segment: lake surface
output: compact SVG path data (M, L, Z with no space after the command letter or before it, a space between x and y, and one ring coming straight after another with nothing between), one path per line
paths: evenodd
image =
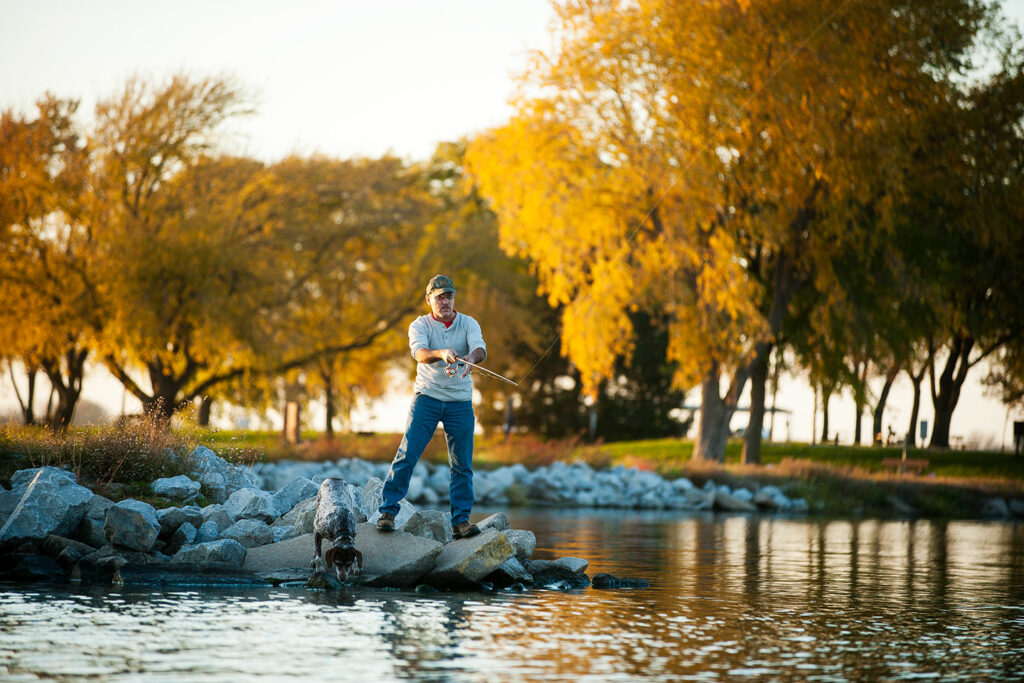
M581 557L590 561L589 575L602 571L650 580L649 589L427 594L357 588L323 592L294 589L142 590L126 588L0 586L0 680L176 680L549 681L805 680L810 681L908 680L1020 680L1024 675L1024 526L1018 523L787 519L772 517L634 512L521 510L508 513L514 527L534 530L539 543L534 558Z

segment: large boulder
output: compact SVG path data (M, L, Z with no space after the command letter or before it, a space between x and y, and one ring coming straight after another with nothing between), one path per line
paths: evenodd
M276 534L283 534L276 540L284 540L312 533L316 509L316 498L312 497L300 502L287 513L273 523L272 528ZM283 531L277 530L287 528Z
M199 446L188 456L192 466L192 478L198 480L206 487L208 496L213 502L222 503L235 491L245 488L258 488L259 482L254 474L248 469L233 465L217 455L211 450L203 446Z
M175 507L162 509L157 512L157 517L161 528L160 533L160 538L169 538L176 532L179 527L186 523L190 524L196 528L202 525L204 520L202 509L197 506L188 506L184 507Z
M107 544L104 528L107 509L114 505L113 501L99 495L94 495L87 504L84 514L74 534L75 538L95 548L100 548Z
M191 501L198 497L201 486L200 482L195 481L184 475L167 478L160 478L153 481L150 486L154 494L175 501Z
M212 504L201 509L203 523L212 522L217 526L218 532L227 528L234 524L235 520L222 504Z
M430 510L417 510L401 525L401 530L412 535L437 541L441 543L446 543L452 541L451 513L446 511Z
M474 537L453 542L444 546L442 552L437 558L435 567L423 578L425 583L438 588L454 588L476 586L479 581L496 570L505 562L515 556L515 551L503 533L490 529Z
M169 541L164 551L173 555L175 553L183 547L197 542L198 530L191 522L184 522L175 531ZM203 542L216 539L214 537L209 539L204 539Z
M245 519L257 519L268 523L273 522L276 518L273 495L269 492L254 488L243 488L232 493L224 505L225 510L236 520Z
M435 565L438 557L442 550L443 544L433 539L416 536L400 531L382 533L376 530L374 524L369 522L358 525L355 546L363 555L364 566L362 576L357 580L368 585L386 587L407 587L416 585Z
M272 501L275 517L281 517L290 511L300 502L316 496L319 487L313 481L305 477L296 477L272 496Z
M389 533L378 532L372 523L358 524L354 547L363 554L363 573L354 580L370 585L388 587L406 587L415 585L434 565L437 555L441 552L442 544L432 540L397 531ZM243 568L264 575L275 572L296 568L308 570L314 556L313 534L307 534L276 543L249 549ZM322 550L326 550L331 544L326 541Z
M76 483L72 475L63 470L48 467L34 470L35 474L30 479L20 470L11 479L19 483L12 491L21 491L20 499L0 529L0 546L9 546L25 540L41 540L50 534L72 536L84 515L89 502L95 495L88 489Z
M107 508L104 526L105 537L112 545L145 553L153 550L160 531L160 525L155 508L146 502L131 499L126 499Z
M222 539L215 541L187 546L178 551L172 558L173 563L194 563L199 564L222 563L237 567L243 566L247 553L246 548L237 541L229 539Z
M734 512L757 512L758 508L751 500L746 500L742 497L738 496L734 493L725 491L720 489L713 494L713 507L718 510Z
M57 478L72 483L77 483L77 477L73 472L64 469L51 466L39 467L16 471L11 478L11 486L12 490L28 485L34 481L42 481L54 483Z
M273 543L274 535L270 527L264 521L253 519L241 519L230 527L220 532L219 539L232 539L238 542L247 549Z
M511 544L515 552L515 556L520 562L524 562L531 557L536 547L536 536L532 531L526 530L508 530L503 532L505 536Z

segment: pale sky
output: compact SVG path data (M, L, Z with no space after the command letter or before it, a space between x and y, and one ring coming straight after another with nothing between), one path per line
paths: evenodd
M82 100L82 110L90 112L97 99L115 94L131 74L161 80L179 71L200 76L231 74L255 92L259 112L244 124L239 151L270 161L292 153L322 153L333 157L378 156L390 152L404 158L427 159L439 141L450 140L502 123L511 114L507 102L513 88L513 74L524 70L529 50L549 46L547 27L554 14L548 0L337 0L333 1L193 0L154 3L135 0L0 0L0 108L13 107L27 111L45 91Z
M411 160L427 159L439 141L453 140L505 122L511 112L507 102L513 90L513 76L525 68L530 50L550 47L548 28L554 16L549 0L275 0L178 0L160 3L136 0L0 0L0 109L14 108L27 113L44 92L82 100L82 113L90 113L97 99L114 95L132 74L160 81L180 71L197 76L232 75L255 93L258 112L236 130L231 150L271 162L288 154L320 153L339 158L392 154ZM975 367L953 420L953 434L999 447L1014 416L997 402L983 397L977 382L984 370ZM778 405L794 410L789 431L778 421L776 437L809 440L813 398L806 386L795 380L784 389ZM401 430L408 393L404 387L396 392L395 405L377 406L357 428ZM120 409L121 387L101 370L85 384L85 398ZM904 430L909 407L909 385L897 384L885 420ZM847 442L852 432L852 404L846 399L833 400L832 425ZM9 379L0 375L0 414L15 406ZM1004 11L1024 25L1024 0L1007 0ZM925 396L920 418L931 419L931 403ZM134 400L127 399L126 409L137 410Z

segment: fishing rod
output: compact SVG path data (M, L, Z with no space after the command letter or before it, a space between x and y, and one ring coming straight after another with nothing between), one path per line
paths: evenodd
M457 364L464 364L482 372L483 373L488 376L501 380L514 386L518 386L518 383L490 370L481 366L463 359L458 359Z

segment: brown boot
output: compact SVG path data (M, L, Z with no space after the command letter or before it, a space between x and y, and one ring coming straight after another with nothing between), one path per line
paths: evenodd
M453 527L453 538L457 540L458 539L468 538L480 534L480 529L475 525L467 521L458 524Z
M392 513L383 512L380 516L376 524L378 531L385 532L391 532L395 530L395 517Z

